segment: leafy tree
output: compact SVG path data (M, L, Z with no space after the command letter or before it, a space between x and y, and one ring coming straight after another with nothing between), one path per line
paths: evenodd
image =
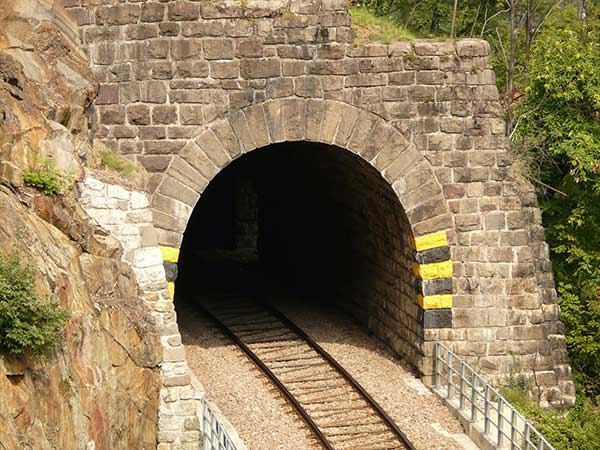
M580 372L585 389L592 395L600 394L600 137L600 20L580 20L579 11L574 7L567 7L553 16L533 48L528 69L525 98L519 109L513 145L530 163L530 177L540 185L541 201L548 241L552 251L563 320L567 328L567 339L572 363Z

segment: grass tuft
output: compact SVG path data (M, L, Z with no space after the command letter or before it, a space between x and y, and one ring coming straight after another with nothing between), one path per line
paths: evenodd
M131 161L122 155L106 147L105 147L100 150L99 155L101 165L105 168L113 171L127 178L131 177L131 176L135 170L135 164Z
M402 26L398 25L388 18L375 15L372 11L364 7L352 7L350 10L353 24L353 28L356 34L356 44L377 43L389 44L393 42L409 40L414 39L414 35Z

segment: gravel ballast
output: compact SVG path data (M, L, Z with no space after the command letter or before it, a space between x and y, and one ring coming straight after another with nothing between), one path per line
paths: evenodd
M478 448L464 436L462 428L450 412L419 380L411 369L374 337L370 336L347 315L330 307L310 304L289 297L276 296L270 301L324 348L352 375L395 421L418 450L457 450ZM316 450L321 448L302 421L277 390L234 344L230 342L208 319L189 305L178 305L179 323L189 366L203 385L210 400L218 406L237 431L249 450Z

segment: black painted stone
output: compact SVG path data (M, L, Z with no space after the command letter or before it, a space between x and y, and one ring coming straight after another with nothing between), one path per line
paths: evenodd
M452 328L452 309L434 309L424 310L420 308L418 310L418 320L422 325L424 329L448 328Z
M430 263L446 261L450 259L450 246L444 246L423 251L419 252L416 252L415 257L416 261L420 264L426 264Z
M420 295L427 296L439 294L452 294L452 278L445 278L443 279L432 279L424 280L416 279L414 285L416 292Z
M164 266L166 275L166 278L168 282L172 282L176 281L178 274L178 268L177 263L168 262L164 262Z

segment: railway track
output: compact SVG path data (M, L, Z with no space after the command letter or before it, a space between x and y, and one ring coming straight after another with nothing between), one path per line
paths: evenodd
M204 313L224 334L234 342L277 388L304 421L324 449L335 450L415 450L404 434L383 410L345 369L312 339L279 311L258 299L242 296L220 298L218 302L197 305Z

